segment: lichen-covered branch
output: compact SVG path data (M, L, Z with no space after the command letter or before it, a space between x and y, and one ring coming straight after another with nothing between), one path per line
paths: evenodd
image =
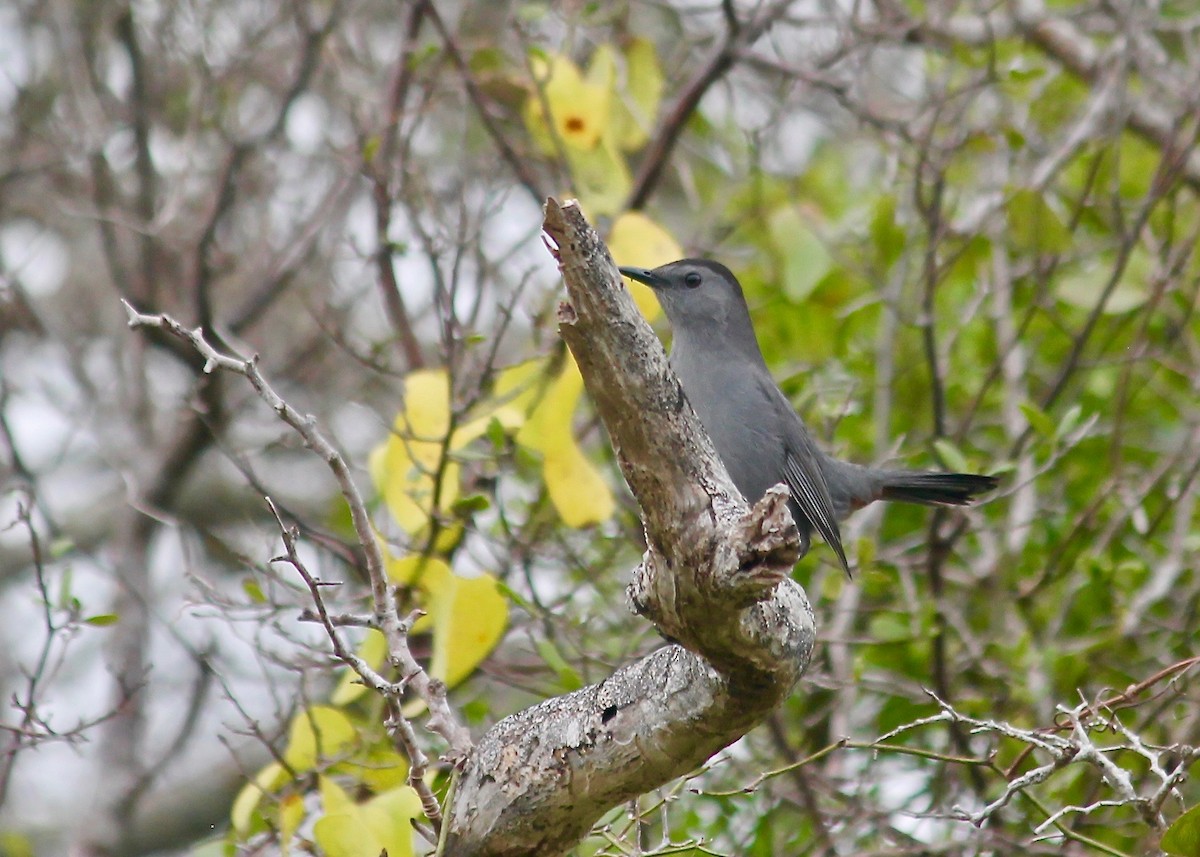
M559 310L560 332L572 352L628 482L641 506L649 549L629 588L633 606L677 642L622 668L604 682L540 704L501 721L481 738L466 760L448 816L447 856L561 855L583 837L602 814L622 802L689 772L765 718L790 692L811 659L815 624L804 591L787 576L801 549L797 531L787 511L787 489L775 488L750 510L734 488L668 364L660 343L636 308L606 248L575 204L547 201L544 229L563 273L569 299Z

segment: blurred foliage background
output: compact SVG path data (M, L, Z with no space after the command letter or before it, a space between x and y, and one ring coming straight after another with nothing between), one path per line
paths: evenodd
M1189 0L636 2L74 2L19 0L0 10L0 601L3 610L2 853L430 853L408 823L423 816L381 720L382 703L335 669L303 583L277 564L279 530L262 497L280 505L336 610L362 611L367 591L345 510L321 465L239 379L209 373L188 345L127 330L121 301L203 327L217 347L254 355L281 392L333 434L369 489L404 607L426 610L414 644L476 731L538 700L597 681L662 641L626 608L623 587L642 550L638 513L553 325L560 283L538 237L544 196L577 196L621 264L653 266L687 254L720 258L742 278L766 360L827 449L855 461L999 473L1003 489L966 512L869 508L844 527L856 578L848 583L821 544L796 567L818 614L820 646L804 683L774 718L691 777L610 814L579 854L1200 854L1199 792L1185 781L1200 747L1196 671L1200 352L1198 231L1200 18ZM380 663L379 641L351 630L364 658ZM651 295L637 292L640 307L664 331Z

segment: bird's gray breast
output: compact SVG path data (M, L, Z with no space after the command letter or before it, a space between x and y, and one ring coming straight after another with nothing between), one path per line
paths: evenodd
M678 353L672 353L672 362L685 393L737 488L752 505L771 487L784 480L785 436L777 411L752 373L736 365L736 361L707 358L703 362L680 359Z

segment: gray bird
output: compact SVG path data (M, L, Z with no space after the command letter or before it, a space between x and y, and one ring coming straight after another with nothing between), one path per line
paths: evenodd
M757 343L742 289L735 276L723 264L703 259L684 259L653 269L620 267L621 274L652 287L674 331L670 361L689 400L739 491L750 504L760 499L771 486L785 482L791 494L790 509L807 551L814 528L833 549L846 573L850 574L837 522L877 499L931 505L963 505L997 485L995 476L877 469L840 461L823 453L770 374Z

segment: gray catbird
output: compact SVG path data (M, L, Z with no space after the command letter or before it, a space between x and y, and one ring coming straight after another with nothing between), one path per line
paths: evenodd
M823 453L770 375L758 345L741 286L730 270L720 263L702 259L683 259L651 270L622 266L621 274L652 287L672 326L673 338L670 360L688 398L739 491L753 504L773 485L786 482L791 494L790 508L807 551L813 528L834 549L843 568L849 572L837 521L877 499L933 505L966 505L978 494L996 487L997 479L985 475L875 469L837 460Z

